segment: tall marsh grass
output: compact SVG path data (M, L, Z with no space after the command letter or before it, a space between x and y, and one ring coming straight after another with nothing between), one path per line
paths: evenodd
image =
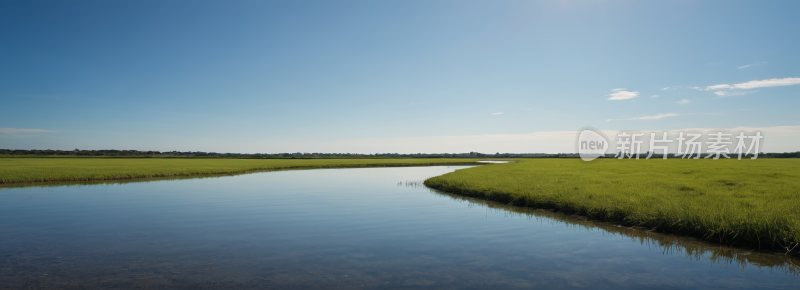
M463 169L426 180L426 186L448 192L523 206L560 209L597 219L615 221L623 224L641 226L660 231L697 236L712 241L738 245L749 245L757 248L799 252L800 247L794 248L800 241L800 159L718 160L620 160L602 158L589 163L577 159L535 159L521 160L517 163L495 164Z

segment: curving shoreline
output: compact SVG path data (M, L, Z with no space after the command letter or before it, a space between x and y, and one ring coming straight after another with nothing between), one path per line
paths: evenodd
M712 161L660 160L639 161L601 160L590 162L551 159L547 160L521 160L517 163L499 164L457 171L428 179L423 183L428 187L450 193L520 206L553 209L594 219L613 222L627 226L638 226L661 232L695 237L711 242L785 252L797 256L800 251L800 214L795 210L800 204L796 197L800 182L790 174L800 170L800 160L759 160L741 163Z

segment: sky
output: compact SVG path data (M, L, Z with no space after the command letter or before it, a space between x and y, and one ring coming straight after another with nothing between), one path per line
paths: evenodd
M572 152L575 133L586 125L602 130L666 131L696 128L763 130L766 152L800 151L800 36L800 1L416 1L13 1L0 1L0 149L99 149L260 153L305 152L396 153L483 152Z

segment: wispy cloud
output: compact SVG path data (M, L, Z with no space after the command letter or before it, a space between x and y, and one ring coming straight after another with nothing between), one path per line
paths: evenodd
M679 114L672 113L664 114L660 114L660 113L654 116L647 116L636 118L633 119L637 119L646 120L649 119L660 119L666 117L676 116Z
M759 63L750 64L738 67L738 69L742 69L754 66L762 65L768 63L766 62L757 62Z
M678 114L673 113L663 114L659 113L659 114L652 116L646 116L633 118L625 119L609 119L605 121L607 122L611 121L630 120L655 120L660 119L665 117L678 116Z
M716 85L708 86L704 88L700 87L697 87L698 89L707 91L711 90L715 90L726 89L731 88L731 86L727 84L719 84L721 85Z
M50 133L61 132L59 131L48 130L42 129L26 129L6 128L0 128L0 133L14 134L15 133Z
M681 105L686 104L690 102L688 99L683 99L677 102L676 103Z
M638 91L634 92L628 91L623 90L625 89L616 89L611 91L620 90L606 96L611 96L606 100L623 100L630 99L638 97L639 93Z
M501 115L506 114L502 112L498 112L496 113L489 113L492 115Z
M800 78L784 78L780 79L777 78L773 79L752 81L734 84L721 84L709 86L702 88L697 88L705 91L718 90L741 89L750 89L766 87L783 86L793 85L800 84Z
M618 91L622 91L627 89L625 88L616 88L618 89L613 89L610 91L616 91L614 92Z
M720 97L728 97L733 96L744 95L757 92L759 91L716 91L715 94Z
M659 95L655 95L651 96L651 98L657 98L658 96Z

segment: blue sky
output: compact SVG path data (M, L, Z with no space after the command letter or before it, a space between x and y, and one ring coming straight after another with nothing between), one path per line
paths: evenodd
M606 130L676 130L686 128L779 128L800 137L800 72L799 1L249 1L2 1L0 11L0 149L117 149L237 152L470 152L469 141L480 139L486 141L472 150L511 152L562 151L558 149L509 147L493 136L514 136L542 132L574 132L587 125ZM800 144L784 143L770 151L800 151Z

